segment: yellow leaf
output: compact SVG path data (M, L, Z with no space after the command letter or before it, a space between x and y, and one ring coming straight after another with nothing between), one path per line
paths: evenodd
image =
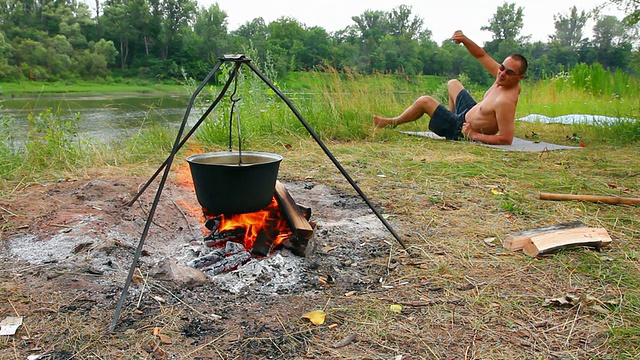
M390 307L391 311L398 313L400 313L402 310L402 306L397 304L391 304Z
M324 311L320 310L316 310L302 315L302 318L306 318L310 320L314 325L321 325L323 324L325 320L326 314Z
M499 195L503 194L503 192L495 188L492 188L491 191L494 195Z

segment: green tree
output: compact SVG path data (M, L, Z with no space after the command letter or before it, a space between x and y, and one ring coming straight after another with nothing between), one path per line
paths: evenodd
M329 35L324 28L315 26L306 30L304 35L303 42L305 49L306 50L299 54L301 64L304 69L310 70L329 58L331 47L330 39Z
M196 4L194 0L163 0L161 6L163 13L163 20L160 32L160 57L163 61L168 59L172 48L178 50L182 47L180 43L179 35L181 28L188 25L188 21L192 18L196 10Z
M227 20L227 13L221 10L217 3L205 8L199 8L196 14L192 32L185 34L185 48L192 54L192 58L198 63L198 67L209 68L211 65L216 63L218 58L226 52L228 41Z
M15 51L15 55L14 59L15 63L19 65L23 75L25 78L33 80L49 80L49 75L46 69L49 55L47 49L40 42L29 39L21 39L17 38L13 43L13 47Z
M426 38L421 40L419 44L420 48L419 51L420 73L424 74L443 75L452 76L453 56L450 51L446 50L443 43L443 47L439 47L437 43L429 38ZM449 43L454 44L450 40Z
M263 18L259 17L247 22L234 31L231 32L232 38L231 40L233 52L241 53L250 48L254 49L259 54L265 54L267 51L267 43L268 29Z
M349 27L338 34L341 38L337 41L345 40L359 46L359 55L355 63L356 67L368 71L397 71L401 69L411 74L420 72L422 66L419 62L420 56L419 40L430 38L430 31L423 29L424 21L420 18L412 16L411 7L402 5L388 12L367 10L362 15L351 17L355 24Z
M84 50L77 54L74 60L74 67L83 78L90 78L105 77L110 75L109 66L114 64L117 55L117 51L112 41L102 39L95 43L90 41L88 49Z
M521 7L515 8L515 3L506 3L506 2L497 8L496 12L490 20L488 25L481 27L481 30L491 31L493 40L503 41L511 39L512 40L519 41L528 40L525 38L519 38L520 33L524 24L523 19L523 12L524 8Z
M407 39L417 39L422 35L424 23L423 19L418 17L412 16L412 8L405 5L401 5L386 13L386 17L388 21L389 35L406 38Z
M597 50L596 60L606 68L626 69L631 60L631 53L632 47L628 40L626 32L625 26L617 17L609 15L598 17L593 29L594 35L593 44Z
M387 32L389 29L388 20L383 11L376 11L368 10L358 16L354 16L351 18L355 23L355 28L359 34L359 36L364 42L370 41L374 43L378 42Z
M141 56L148 57L151 55L153 46L158 44L158 36L162 19L156 16L159 13L157 1L155 7L148 0L129 0L126 7L127 8L128 16L131 21L129 26L133 29L130 35L133 44L132 49L135 56Z
M4 33L0 30L0 79L5 79L12 80L20 78L20 73L17 68L9 63L13 58L13 54L14 50L12 44L6 41Z
M640 23L640 0L610 0L608 1L619 6L623 8L626 15L623 21L629 25L634 25Z
M575 5L570 10L570 14L567 16L559 13L559 14L554 15L554 20L555 34L550 37L552 41L556 41L562 46L567 46L573 48L577 47L583 39L583 29L589 17L589 15L583 11L579 13Z
M601 50L605 51L623 41L625 33L625 29L621 21L616 16L606 15L598 18L593 28L594 35L593 44Z
M549 69L555 72L568 70L580 62L579 54L575 49L570 46L565 46L559 43L554 41L549 44L549 50L546 55L549 60L556 65Z
M135 29L131 22L131 18L127 15L129 12L128 4L120 0L111 0L106 3L103 14L102 21L105 28L109 30L104 32L112 36L106 35L109 38L113 37L117 42L119 47L120 67L123 71L125 69L128 61L130 40L135 34Z
M283 73L287 71L293 71L302 70L301 54L306 51L304 44L306 32L302 24L290 17L281 17L268 25L268 35L267 42L269 51L273 57L277 73Z

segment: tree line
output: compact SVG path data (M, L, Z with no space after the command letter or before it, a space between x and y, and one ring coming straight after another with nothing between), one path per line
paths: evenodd
M254 54L280 74L326 67L363 73L401 73L409 76L420 74L455 76L464 73L473 81L483 84L491 80L481 66L461 47L448 40L438 44L422 18L412 13L412 8L403 4L389 11L369 10L352 17L353 24L331 34L321 27L308 27L291 17L282 17L268 24L260 17L247 22L234 31L228 31L226 12L216 3L206 8L191 0L95 0L91 7L85 2L73 0L0 0L0 81L20 81L24 80L51 81L71 79L107 79L113 77L168 79L182 78L184 74L199 79L209 72L222 54L238 52ZM579 11L575 6L554 16L555 31L546 42L533 42L521 33L524 22L523 8L505 1L481 29L492 33L492 40L482 45L497 60L515 52L525 55L530 61L530 77L543 78L567 71L578 64L600 63L606 70L636 73L640 70L640 57L633 45L637 38L635 22L593 12ZM592 38L583 36L588 19L595 21Z

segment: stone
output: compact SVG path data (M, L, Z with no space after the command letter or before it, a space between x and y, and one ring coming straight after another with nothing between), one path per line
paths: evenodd
M151 271L151 276L157 279L170 281L180 285L192 287L204 284L209 282L210 278L200 270L184 265L180 264L175 260L170 258L166 258L159 262Z

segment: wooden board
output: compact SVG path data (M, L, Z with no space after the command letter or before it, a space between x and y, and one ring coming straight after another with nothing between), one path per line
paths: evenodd
M605 228L588 228L578 228L562 230L533 236L531 238L531 242L523 247L523 252L530 256L536 256L555 251L559 249L575 246L587 246L599 248L610 244L612 240Z
M531 237L533 236L565 229L577 228L586 226L585 224L579 221L561 223L549 226L537 228L506 235L503 241L503 246L507 249L514 251L522 250L525 246L531 242Z

